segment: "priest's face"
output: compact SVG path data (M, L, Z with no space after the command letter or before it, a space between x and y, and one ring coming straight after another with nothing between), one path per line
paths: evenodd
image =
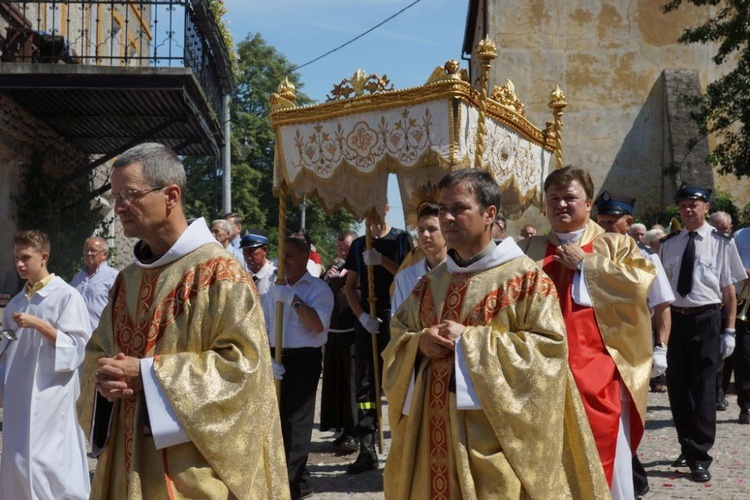
M592 200L587 198L585 190L579 181L574 180L568 185L555 184L549 186L545 193L546 203L546 215L554 232L567 233L582 229L587 225L590 215Z
M452 186L445 187L440 191L439 216L441 233L449 248L455 249L461 258L467 260L485 248L491 239L491 226L496 216L496 207L492 206L482 209L466 182L460 182Z
M140 238L148 242L157 235L165 222L167 210L166 205L167 198L164 193L164 187L150 186L142 177L142 167L139 162L113 169L111 177L111 191L115 200L114 209L121 222L125 236Z

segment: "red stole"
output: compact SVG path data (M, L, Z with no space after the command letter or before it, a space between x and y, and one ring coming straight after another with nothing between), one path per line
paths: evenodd
M555 247L548 243L543 266L544 271L550 276L557 289L567 332L569 364L584 405L608 483L611 486L621 408L620 390L621 382L615 363L607 351L597 325L594 308L577 305L572 299L572 284L575 271L569 269L554 261ZM593 253L593 242L582 247L585 253ZM631 413L636 421L638 413Z

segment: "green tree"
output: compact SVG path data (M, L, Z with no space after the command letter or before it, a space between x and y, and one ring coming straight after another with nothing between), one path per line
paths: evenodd
M718 43L718 49L712 60L717 65L736 62L736 66L721 78L707 85L705 95L688 101L697 107L691 115L698 124L703 135L714 135L720 140L707 160L718 168L722 174L732 173L739 177L750 175L750 31L747 26L750 21L750 2L739 0L722 1L712 0L671 0L662 7L665 13L677 10L684 2L701 7L713 7L718 10L703 25L686 28L678 40L682 43Z
M260 34L249 34L237 47L238 58L237 89L233 97L231 110L232 132L232 208L244 215L245 227L254 227L268 230L271 238L278 237L278 199L273 196L273 180L275 135L269 118L270 110L269 98L286 76L297 89L297 106L312 104L312 100L300 91L302 84L291 63L273 47L267 44ZM190 215L212 218L219 215L221 207L221 166L213 159L186 159L186 168L188 175L188 193L187 208ZM306 216L306 228L324 258L331 255L337 233L354 225L354 219L346 211L338 211L329 218L315 200L308 200ZM300 210L290 205L288 210L287 229L295 232L300 226Z

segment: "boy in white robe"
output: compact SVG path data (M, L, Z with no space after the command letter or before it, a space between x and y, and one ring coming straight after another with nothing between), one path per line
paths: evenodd
M79 370L84 358L84 350L91 333L89 316L83 299L77 291L47 269L50 247L48 235L38 230L18 232L14 237L14 260L19 276L27 280L23 290L10 301L3 314L3 329L11 331L16 341L4 337L0 351L7 348L0 362L3 414L2 462L0 468L0 499L51 498L82 499L89 497L90 485L84 435L76 417L75 404L80 391Z

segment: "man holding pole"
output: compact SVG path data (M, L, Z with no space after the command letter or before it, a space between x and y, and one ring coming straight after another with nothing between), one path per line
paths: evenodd
M380 354L390 339L390 287L400 264L412 247L411 238L407 232L392 227L373 209L367 217L368 229L372 241L370 249L366 236L358 237L352 244L344 267L347 271L347 280L343 291L354 314L359 320L355 325L355 361L358 422L355 431L359 439L360 452L357 458L347 469L347 473L356 474L378 468L378 459L375 447L375 434L379 428L379 386ZM384 214L388 213L389 207L386 203ZM377 352L373 352L373 345L377 346Z

